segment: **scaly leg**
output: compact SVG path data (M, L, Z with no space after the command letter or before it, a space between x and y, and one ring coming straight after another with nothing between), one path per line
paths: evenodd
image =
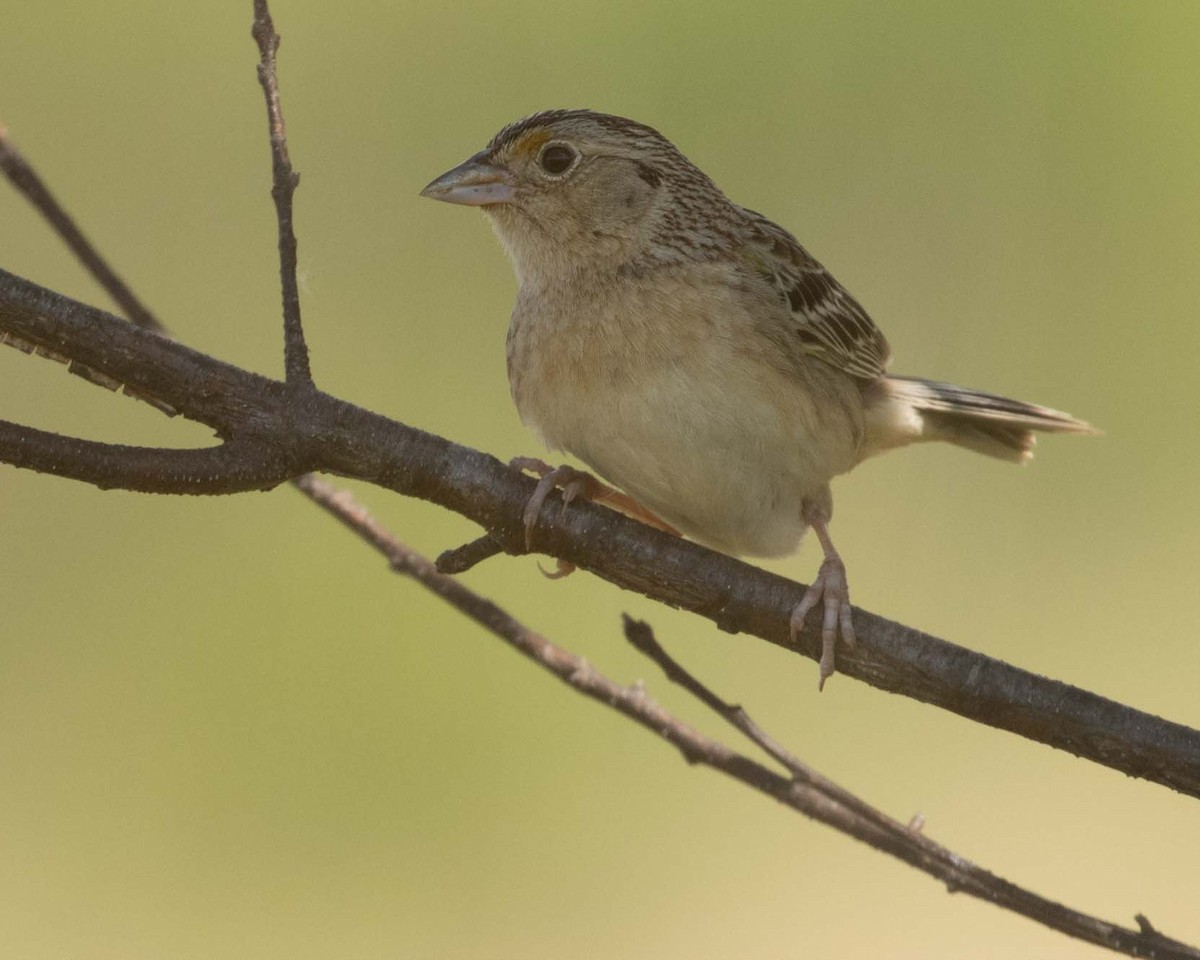
M835 649L839 631L847 646L853 648L856 644L845 564L833 545L828 529L827 520L822 516L814 516L808 520L823 549L825 557L813 582L791 615L790 628L792 641L802 628L807 613L823 601L824 612L822 626L822 653L819 665L819 690L823 689L824 683L836 671Z

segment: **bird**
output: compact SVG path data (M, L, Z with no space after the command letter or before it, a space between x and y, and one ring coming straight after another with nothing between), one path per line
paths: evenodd
M576 456L600 477L526 458L513 462L543 475L525 516L527 541L547 493L561 485L565 504L578 495L591 497L727 554L773 558L794 553L810 528L823 549L822 565L789 619L793 642L811 609L821 609L820 688L835 670L837 642L856 643L845 563L831 540L832 480L874 455L919 442L942 441L1009 462L1030 459L1036 433L1090 433L1092 426L1063 412L952 384L888 373L892 348L864 308L784 227L733 201L658 130L634 120L585 109L553 109L526 116L501 128L484 148L427 184L421 196L483 210L516 271L517 291L506 340L507 375L520 419L552 449Z

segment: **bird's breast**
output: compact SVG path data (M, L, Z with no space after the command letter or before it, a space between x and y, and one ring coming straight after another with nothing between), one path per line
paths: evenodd
M573 453L608 481L690 536L733 554L780 555L793 551L804 529L799 503L857 462L862 433L861 401L853 381L815 360L821 369L792 368L771 353L772 345L757 333L752 309L730 285L692 276L689 280L593 287L585 291L521 290L513 314L507 345L510 385L522 421L540 434L549 447Z

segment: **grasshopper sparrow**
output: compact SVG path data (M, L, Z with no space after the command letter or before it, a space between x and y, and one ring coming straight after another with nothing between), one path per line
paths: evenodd
M532 115L502 128L484 149L428 184L422 195L484 210L514 265L519 288L507 338L508 373L519 416L553 448L571 452L648 511L690 537L730 554L776 557L793 552L810 526L825 552L819 573L792 615L793 637L811 608L822 606L821 684L833 672L836 638L853 645L854 634L845 567L830 538L831 480L874 454L915 442L941 440L1005 460L1021 462L1031 456L1035 432L1090 432L1089 425L1057 411L950 384L886 374L891 349L864 309L787 231L765 217L734 203L666 138L643 123L585 110L553 110ZM527 516L534 523L540 497Z

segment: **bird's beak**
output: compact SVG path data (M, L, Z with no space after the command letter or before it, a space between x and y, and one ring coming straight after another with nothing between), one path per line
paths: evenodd
M512 175L505 169L487 162L485 152L480 152L459 165L437 177L421 191L421 196L456 204L475 206L509 203L515 199L516 190Z

